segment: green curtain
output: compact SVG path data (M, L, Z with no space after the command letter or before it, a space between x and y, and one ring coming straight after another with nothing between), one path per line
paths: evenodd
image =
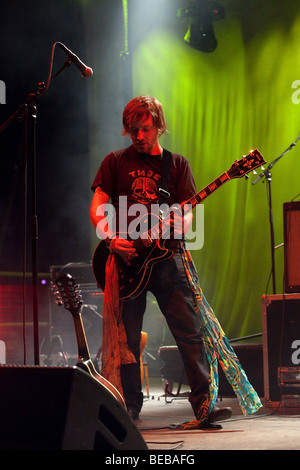
M83 3L88 48L94 70L94 77L89 83L90 155L91 183L101 161L109 151L127 145L121 136L121 118L126 93L155 95L164 105L169 131L161 140L166 148L185 155L191 163L199 190L229 168L233 162L253 148L258 148L269 163L280 155L296 138L300 130L300 95L292 86L300 77L300 4L292 0L253 0L245 2L234 0L226 3L226 18L214 24L219 47L211 54L192 49L183 42L184 29L181 23L171 16L167 21L162 7L168 7L170 14L176 12L173 2L161 1L144 2L132 0L128 2L128 31L133 39L130 44L132 68L132 85L124 91L124 64L119 53L125 50L124 5L121 0L106 2L91 1ZM204 244L202 249L192 252L203 290L229 338L261 333L261 295L272 294L272 282L268 283L271 270L271 246L266 182L252 183L255 177L251 175L249 181L236 179L228 182L204 202ZM282 158L272 170L272 196L276 246L283 242L283 203L292 200L300 191L300 144ZM277 294L283 293L283 248L277 248L275 255ZM91 245L92 252L97 241L93 230Z
M168 149L185 155L191 163L199 190L229 168L235 159L239 159L253 148L258 148L269 163L283 152L296 138L300 129L300 106L292 102L292 83L300 77L300 9L295 7L288 17L282 4L282 15L265 22L264 27L246 34L241 20L230 18L215 24L218 46L215 52L209 54L189 48L174 30L158 26L150 31L134 49L133 58L133 95L148 94L156 96L164 105L169 131L160 142ZM272 283L267 287L271 269L271 250L266 181L253 185L254 175L248 180L233 180L228 182L204 202L204 244L202 249L192 252L203 290L226 332L229 338L261 332L261 296L266 293L272 294ZM281 160L272 170L272 195L276 246L283 242L283 203L292 199L300 192L300 144ZM275 254L276 268L277 294L283 293L283 248L278 248Z

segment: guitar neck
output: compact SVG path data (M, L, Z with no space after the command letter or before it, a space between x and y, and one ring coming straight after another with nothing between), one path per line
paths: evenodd
M75 330L78 348L78 359L81 360L85 361L89 359L90 359L90 355L84 330L82 320L81 314L77 312L76 314L72 313Z
M257 149L255 150L251 150L249 154L241 159L234 162L228 170L223 173L206 187L186 201L184 201L176 210L176 205L171 210L181 216L184 208L184 214L190 211L198 204L202 202L225 183L234 178L240 178L244 176L252 170L265 163L264 158ZM160 222L149 230L142 234L140 238L144 246L148 246L152 243L152 239L157 239L162 237L165 232L169 231L169 223L164 223L164 221L169 222L171 215L167 215L165 219L161 218Z
M207 186L195 195L193 196L188 200L181 204L181 206L188 205L192 206L193 209L197 204L198 204L202 202L210 195L225 183L231 179L227 172L225 172L217 178Z
M217 178L207 186L188 200L182 203L177 209L175 207L174 213L178 212L178 214L182 216L182 208L184 208L184 213L190 212L196 205L202 202L210 195L225 183L231 179L227 172L225 172ZM161 237L165 233L169 231L171 226L167 223L170 218L170 214L165 219L160 221L157 225L153 227L148 231L147 235L143 234L142 238L144 247L152 243L152 239Z

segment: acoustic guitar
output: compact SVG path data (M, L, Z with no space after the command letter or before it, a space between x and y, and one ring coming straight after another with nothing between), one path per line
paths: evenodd
M81 315L82 299L78 287L74 278L68 274L63 274L55 280L56 289L55 293L58 305L63 305L72 314L78 346L78 358L76 366L89 374L93 379L97 381L107 390L108 390L121 405L126 408L124 400L122 396L119 392L113 385L97 372L92 361L91 360Z

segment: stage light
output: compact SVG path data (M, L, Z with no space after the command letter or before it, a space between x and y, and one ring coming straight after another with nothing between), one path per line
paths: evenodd
M223 19L225 16L225 10L215 2L207 0L194 0L187 7L179 9L176 16L188 22L188 29L184 37L184 41L194 48L206 52L213 52L217 46L217 40L214 31L213 22Z
M212 22L208 21L195 20L191 20L186 34L183 40L188 43L192 47L201 51L206 52L212 52L216 49L217 45L217 40L215 36Z

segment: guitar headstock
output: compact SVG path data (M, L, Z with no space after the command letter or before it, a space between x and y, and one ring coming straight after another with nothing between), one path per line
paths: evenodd
M58 305L62 305L74 315L78 314L81 308L82 303L83 303L81 295L77 284L75 280L71 275L67 274L63 274L55 280L55 285L56 289L54 293L56 297Z
M266 162L260 152L256 149L257 150L251 150L249 154L245 156L241 159L235 161L227 172L228 176L231 178L238 178L242 177L246 175L260 166L266 163Z

